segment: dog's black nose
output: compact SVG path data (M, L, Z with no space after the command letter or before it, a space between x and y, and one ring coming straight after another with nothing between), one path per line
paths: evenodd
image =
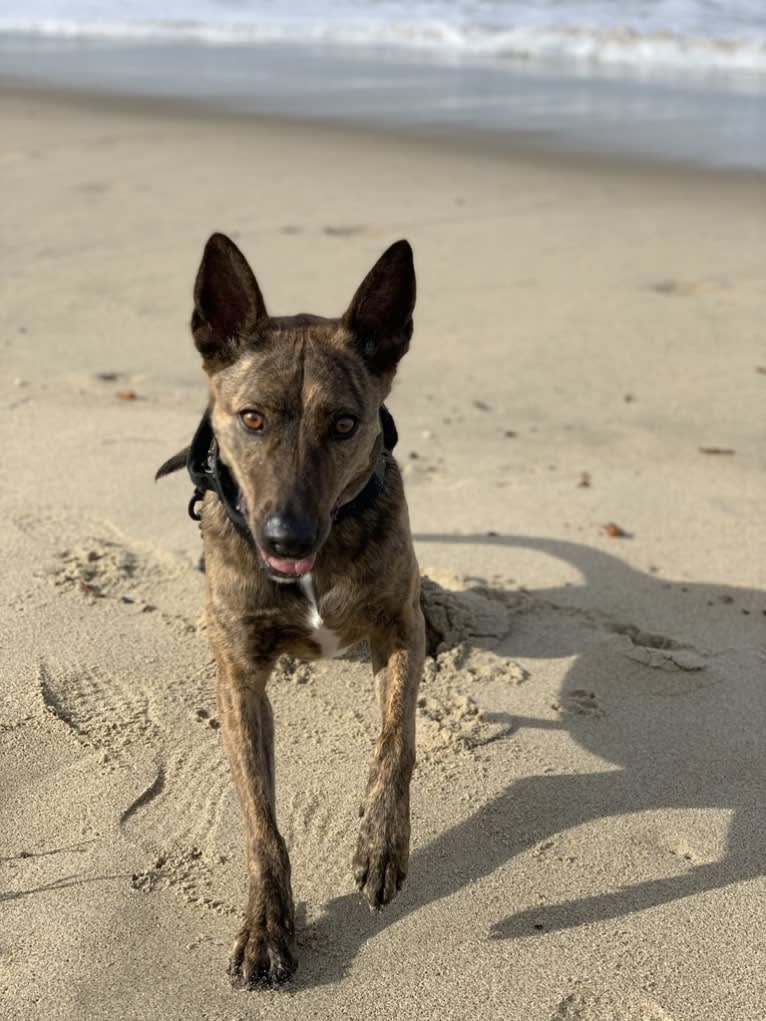
M265 520L262 533L265 548L267 552L278 557L293 559L300 559L314 552L318 539L318 523L313 519L303 515L277 512L271 515Z

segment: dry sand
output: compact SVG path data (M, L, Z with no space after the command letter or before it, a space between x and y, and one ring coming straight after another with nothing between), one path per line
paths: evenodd
M766 997L766 616L764 289L766 206L763 180L548 158L332 129L6 92L0 99L2 425L2 740L0 1007L1 1019L108 1019L499 1018L523 1021L679 1021L762 1018ZM199 625L202 593L197 530L185 515L188 479L152 484L154 467L188 441L206 397L187 327L191 284L204 240L214 228L231 232L251 259L273 312L339 313L379 251L401 235L414 244L420 287L415 339L392 398L419 556L445 637L423 680L413 804L414 851L408 883L393 906L373 917L354 894L350 866L364 765L376 728L369 666L361 657L281 670L274 679L280 824L292 853L301 967L288 990L247 994L229 989L223 967L244 897L240 822L219 745L209 655ZM605 523L616 522L630 537L609 537Z

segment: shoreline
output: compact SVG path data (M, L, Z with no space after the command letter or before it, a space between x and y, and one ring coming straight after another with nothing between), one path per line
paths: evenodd
M323 117L253 109L237 109L214 100L173 96L149 96L74 87L60 88L4 74L0 70L0 102L36 101L70 110L78 109L145 117L153 120L182 118L207 124L217 122L230 125L262 125L272 131L353 138L357 136L371 142L386 141L395 146L415 146L445 154L472 155L534 167L561 168L584 174L603 172L620 177L640 176L644 181L683 177L691 181L717 183L736 182L748 191L752 189L761 194L766 176L766 168L708 165L689 160L645 157L617 151L604 151L541 140L531 132L495 132L461 126L458 131L440 125L368 124L332 116Z
M226 114L245 114L321 123L371 127L409 136L467 138L483 146L516 147L593 157L766 173L766 141L761 130L766 83L747 79L662 75L633 77L532 62L501 68L491 61L446 63L374 49L366 53L327 45L249 44L228 48L189 43L124 43L52 44L47 50L23 39L4 49L0 38L0 81L14 87L174 102L180 101Z

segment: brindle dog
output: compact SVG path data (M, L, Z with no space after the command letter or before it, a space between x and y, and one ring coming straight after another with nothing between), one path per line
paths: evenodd
M231 502L214 489L205 493L200 512L207 583L207 631L218 670L217 696L223 741L241 804L246 838L249 891L244 921L235 942L229 968L234 983L250 986L281 983L294 972L294 912L287 850L276 824L272 711L265 687L276 658L284 653L307 660L368 640L382 725L372 753L353 866L356 883L374 909L393 899L406 876L410 843L409 786L415 758L415 701L424 658L424 622L419 599L419 578L400 473L385 439L394 426L383 406L399 361L410 345L416 282L411 248L404 239L391 246L368 273L342 318L269 317L257 282L244 256L228 237L215 233L206 246L195 284L192 333L210 383L205 468L228 473ZM163 465L158 476L184 465L186 451Z

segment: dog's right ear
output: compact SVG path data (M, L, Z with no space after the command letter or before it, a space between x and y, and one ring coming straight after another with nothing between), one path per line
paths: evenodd
M194 287L194 308L191 325L196 347L202 356L206 370L213 371L234 360L239 352L241 341L250 336L267 317L265 305L256 279L244 256L235 244L224 234L214 233L206 244Z

